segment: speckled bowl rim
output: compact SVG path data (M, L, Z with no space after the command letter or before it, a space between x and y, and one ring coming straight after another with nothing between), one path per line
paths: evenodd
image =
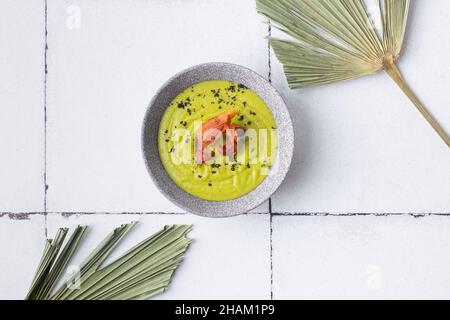
M288 173L292 159L294 148L294 132L291 118L287 107L282 97L272 85L264 78L252 70L235 64L218 62L213 62L194 66L178 73L171 78L160 88L151 101L146 112L142 128L141 144L144 159L148 171L156 186L169 200L188 212L202 216L218 218L235 216L246 213L262 204L278 189ZM268 175L264 181L251 192L237 199L225 201L209 201L198 198L186 192L176 185L166 171L161 161L158 146L158 133L161 119L168 106L178 94L187 88L197 83L212 80L225 80L243 84L260 96L265 102L271 111L277 124L280 140L278 148L278 157L275 164L277 168L276 173Z

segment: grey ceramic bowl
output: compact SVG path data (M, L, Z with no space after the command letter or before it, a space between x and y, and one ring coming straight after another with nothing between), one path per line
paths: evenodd
M245 213L260 205L274 193L283 181L289 169L294 149L294 136L292 122L286 106L281 96L269 82L252 70L237 65L225 63L207 63L190 68L177 74L162 86L150 103L144 120L142 132L142 149L147 168L154 182L162 193L175 204L189 212L203 216L212 217L227 217ZM158 132L161 119L168 106L176 96L187 88L197 83L211 80L225 80L243 84L258 94L265 102L272 112L278 127L279 138L278 157L274 165L278 167L275 173L269 175L256 189L240 198L228 201L206 201L193 196L178 187L169 176L165 170L161 161L158 148Z

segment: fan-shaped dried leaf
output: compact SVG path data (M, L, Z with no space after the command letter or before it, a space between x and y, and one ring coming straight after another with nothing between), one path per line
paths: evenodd
M378 35L365 4L363 0L256 0L257 11L271 19L275 27L290 36L293 40L283 40L270 37L269 41L277 57L283 65L287 80L291 88L332 83L348 80L371 74L384 69L410 99L443 140L450 148L450 139L443 129L426 109L407 84L394 62L399 58L405 36L409 10L410 0L379 0L379 5L382 21L382 37Z
M31 300L86 300L141 299L151 297L166 290L174 272L181 263L185 252L192 240L186 237L192 226L182 225L167 226L162 230L138 244L112 263L102 267L104 262L120 241L134 226L135 222L128 224L124 224L109 234L86 259L79 268L79 272L70 277L62 287L51 296L51 291L67 266L78 247L87 228L78 226L62 250L61 250L68 228L59 229L55 240L47 240L43 256L27 297ZM73 286L74 282L79 286Z

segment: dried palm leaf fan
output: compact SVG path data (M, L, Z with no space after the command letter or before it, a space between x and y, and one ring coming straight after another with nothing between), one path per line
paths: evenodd
M382 40L378 35L363 0L257 0L257 11L275 22L275 26L296 40L292 41L270 38L270 43L274 50L276 55L283 65L288 82L291 88L337 82L351 79L374 73L383 70L394 80L450 148L450 139L443 129L422 104L405 81L395 63L400 55L406 29L410 0L379 0L383 29Z
M163 292L167 289L174 272L181 263L184 255L191 241L186 235L191 230L191 226L183 225L176 225L168 226L138 244L114 261L104 266L105 261L120 242L137 223L133 222L128 224L124 224L112 231L94 250L79 267L78 271L68 278L65 284L54 290L58 281L66 271L71 260L78 250L87 230L87 226L77 226L69 239L65 241L68 231L67 227L59 229L54 239L47 239L43 254L30 289L26 297L27 300L117 300L140 299L148 298Z

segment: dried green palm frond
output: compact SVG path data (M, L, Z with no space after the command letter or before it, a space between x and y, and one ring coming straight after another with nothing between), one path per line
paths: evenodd
M405 81L395 63L399 57L404 40L407 23L410 0L378 0L382 19L382 37L378 34L363 0L256 0L258 12L266 16L274 22L276 27L293 38L292 40L283 40L270 37L269 41L277 57L283 65L287 80L291 88L332 83L357 78L377 72L384 69L409 98L444 141L450 148L450 139L443 129L426 109Z
M68 232L66 228L59 229L54 240L47 240L41 260L26 299L33 300L87 300L138 299L149 298L166 290L174 272L183 260L183 256L192 240L186 237L192 226L182 225L167 226L162 230L141 242L109 265L101 266L118 244L133 227L137 223L133 222L129 224L124 224L109 234L94 250L79 267L79 271L75 273L54 293L52 292L55 285L65 270L80 244L87 229L85 226L78 226L64 245L64 240Z

